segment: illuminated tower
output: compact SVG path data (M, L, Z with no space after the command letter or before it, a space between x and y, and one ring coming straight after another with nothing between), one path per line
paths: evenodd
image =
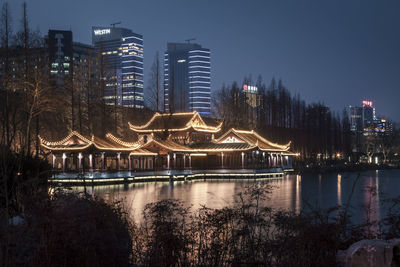
M372 124L375 119L376 121L375 108L373 107L373 103L372 101L364 100L362 102L362 112L363 128L365 128Z
M197 111L203 115L210 115L211 109L211 77L210 54L210 49L202 48L199 44L183 43L168 43L164 58L164 99L165 110L173 112Z
M92 42L97 52L103 55L105 63L105 76L106 80L105 84L104 95L105 102L110 105L115 105L140 108L144 108L143 87L143 36L135 33L128 29L116 27L92 27Z

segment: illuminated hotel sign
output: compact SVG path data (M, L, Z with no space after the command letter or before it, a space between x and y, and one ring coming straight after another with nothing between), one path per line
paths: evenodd
M373 106L373 102L371 101L363 100L362 103L363 106L367 106L372 107Z
M97 35L102 35L109 34L111 33L111 29L96 29L98 30L94 30L94 34Z
M256 86L252 86L245 84L243 86L243 91L245 92L252 93L256 93L258 92L258 88Z

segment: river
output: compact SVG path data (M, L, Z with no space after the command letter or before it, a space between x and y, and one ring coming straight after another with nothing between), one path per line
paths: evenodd
M400 170L378 170L358 173L354 172L349 173L307 174L302 175L288 174L281 178L270 180L230 180L192 181L168 183L170 182L138 183L123 185L114 185L87 187L87 193L102 197L107 200L124 200L126 206L134 217L136 221L140 221L142 211L146 204L164 199L179 199L186 205L196 209L203 205L212 208L220 208L226 206L232 206L238 198L238 194L254 184L267 184L272 186L272 191L269 195L268 199L264 200L264 204L277 209L293 210L297 212L303 209L316 208L326 209L338 205L346 206L348 202L355 223L361 223L367 215L365 207L369 207L371 219L380 219L384 217L387 210L388 204L385 200L400 196ZM74 191L84 191L83 187L74 187Z

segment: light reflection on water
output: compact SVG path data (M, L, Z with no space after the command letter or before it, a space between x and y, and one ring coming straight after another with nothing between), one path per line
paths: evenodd
M137 221L140 221L142 211L146 204L164 199L180 199L188 206L195 210L204 205L210 208L220 208L233 205L238 198L238 194L244 191L246 187L255 183L267 183L274 188L264 204L277 209L293 210L298 212L302 209L317 208L327 208L339 205L346 206L349 199L354 222L360 222L366 219L376 220L383 216L385 208L381 203L383 199L400 196L400 170L362 171L352 194L352 189L357 177L358 173L335 173L320 175L287 175L282 178L271 180L231 180L178 182L172 183L167 182L128 184L130 185L114 185L90 187L86 189L88 193L103 197L106 201L117 200L124 200L128 208ZM83 187L74 187L74 191L83 191ZM365 211L365 207L369 207L370 213Z

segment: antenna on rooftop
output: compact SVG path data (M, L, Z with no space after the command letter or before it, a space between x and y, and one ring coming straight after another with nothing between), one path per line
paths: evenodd
M184 40L189 44L191 43L189 42L196 40L196 38L191 38Z
M118 25L122 23L120 22L117 22L109 24L113 27L115 27L115 25Z

